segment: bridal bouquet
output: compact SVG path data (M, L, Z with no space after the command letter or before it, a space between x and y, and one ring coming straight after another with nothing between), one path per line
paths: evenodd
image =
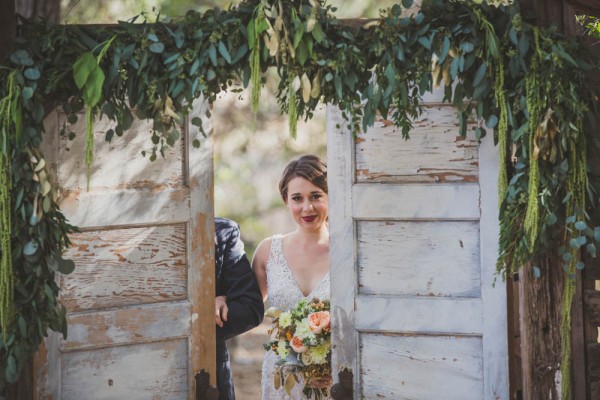
M304 378L303 394L310 399L314 395L316 400L328 396L329 392L328 388L317 388L310 386L312 380L331 375L331 337L330 314L330 301L315 298L310 301L302 300L290 310L283 312L274 308L267 309L265 315L274 319L274 325L270 331L272 340L264 346L267 351L272 351L280 358L276 363L276 371L274 375L274 383L276 390L282 386L289 396L292 388L299 382L299 375Z

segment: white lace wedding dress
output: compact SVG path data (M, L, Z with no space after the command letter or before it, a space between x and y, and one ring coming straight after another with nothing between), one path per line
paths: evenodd
M308 296L304 296L298 286L294 276L283 254L282 235L275 235L272 239L269 259L266 266L267 278L267 286L269 307L275 307L280 310L285 311L296 305L302 299L311 299L315 297L322 299L330 299L330 281L329 272L324 276L314 290ZM275 361L279 358L272 352L268 350L265 354L262 370L262 381L261 383L263 400L291 400L306 399L302 392L303 383L301 382L295 385L289 397L282 386L276 391L274 384L274 379Z

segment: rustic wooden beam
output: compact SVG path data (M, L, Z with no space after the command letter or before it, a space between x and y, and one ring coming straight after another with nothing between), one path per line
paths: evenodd
M570 6L574 8L578 13L580 13L592 16L600 17L600 0L569 0Z
M557 382L560 371L561 359L560 314L565 276L562 265L554 260L547 259L538 264L543 274L538 278L534 277L532 266L528 265L522 267L519 273L520 281L519 289L520 305L520 314L523 398L530 400L545 400L549 398L559 398L561 389Z
M16 36L16 29L15 6L15 0L0 0L0 59L4 58L8 49L13 42Z

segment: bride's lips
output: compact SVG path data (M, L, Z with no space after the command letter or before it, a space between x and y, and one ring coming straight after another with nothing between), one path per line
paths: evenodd
M313 222L317 217L315 214L314 216L310 216L302 217L302 219L306 222Z

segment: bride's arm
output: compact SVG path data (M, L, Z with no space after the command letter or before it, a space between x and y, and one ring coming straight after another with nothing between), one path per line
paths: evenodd
M263 301L267 299L267 284L266 265L269 257L271 244L271 238L267 238L262 241L258 246L254 254L252 261L252 268L256 277L258 285L262 295Z

